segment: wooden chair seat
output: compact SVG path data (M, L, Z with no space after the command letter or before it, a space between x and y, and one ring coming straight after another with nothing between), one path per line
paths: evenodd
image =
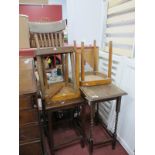
M85 75L85 81L80 80L80 85L83 86L88 86L99 85L112 83L110 82L112 81L111 78L108 78L107 75L99 72L86 72Z
M75 99L80 97L80 92L79 90L75 90L73 86L74 85L70 83L66 84L65 82L59 82L61 83L57 83L49 85L49 88L45 90L45 99L47 104L53 102L58 101L71 99Z

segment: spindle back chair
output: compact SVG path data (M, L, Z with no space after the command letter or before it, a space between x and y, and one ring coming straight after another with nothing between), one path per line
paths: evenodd
M30 40L31 47L35 47L39 48L44 47L62 47L64 44L64 35L63 31L66 27L66 23L65 20L61 20L63 21L51 22L29 22L29 27L31 36L32 36ZM34 36L34 40L33 38Z

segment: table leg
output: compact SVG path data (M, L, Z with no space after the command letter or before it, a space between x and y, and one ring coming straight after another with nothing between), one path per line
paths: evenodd
M48 127L47 129L48 126L47 121L47 117L45 107L45 100L42 100L42 111L43 123L44 121L43 126L44 132L47 137L48 134Z
M94 114L95 108L95 104L90 102L90 133L89 137L90 135L89 140L89 154L91 155L93 152L93 133L94 119Z
M53 137L53 133L52 129L53 131L52 122L52 112L48 111L48 139L51 153L51 155L54 155L54 149L53 151L54 143Z
M98 125L99 121L99 103L96 103L97 107L95 114L95 124Z
M92 155L93 153L93 139L89 139L89 155Z
M81 145L83 148L86 140L85 128L85 126L86 120L85 122L86 117L85 113L86 115L86 104L84 104L82 105L81 116L82 130L83 141L82 139L81 144L83 145Z
M117 130L118 116L120 111L121 101L121 96L117 98L116 101L116 112L115 125L113 136L112 149L115 149L117 136Z
M45 146L43 141L45 140L44 139L43 137L44 133L44 129L43 131L44 125L44 121L42 121L43 109L38 108L38 116L39 124L40 132L41 142L42 154L45 154L45 148L44 150ZM38 101L38 97L36 93L34 97L33 100L34 98L34 103ZM38 104L37 102L36 105Z

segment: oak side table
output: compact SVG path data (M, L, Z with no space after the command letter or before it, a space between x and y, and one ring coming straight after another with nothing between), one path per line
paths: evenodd
M108 85L103 85L87 87L85 86L80 88L82 95L88 103L90 107L90 122L89 135L88 139L89 147L89 154L92 154L93 152L93 146L95 147L100 146L100 147L108 144L112 144L112 149L115 149L117 134L117 127L118 117L120 110L121 102L121 98L123 95L127 95L128 94L113 84L106 84ZM103 142L94 143L93 140L93 128L94 124L95 108L96 103L97 105L102 102L109 101L113 101L111 100L116 100L116 113L115 124L114 133L110 134L111 135L111 139L103 141Z
M52 102L48 103L45 104L45 108L44 110L48 117L48 140L51 152L51 155L54 155L56 150L58 150L62 148L73 144L76 143L80 142L82 149L84 146L84 134L83 130L84 124L83 120L84 116L85 101L84 99L80 97L81 98L67 100L61 101ZM81 114L81 127L78 127L78 126L74 124L74 128L78 133L78 135L74 136L70 139L67 139L67 136L66 139L66 140L61 142L61 144L56 144L54 143L53 126L55 122L54 123L52 119L53 117L53 112L56 112L61 110L65 110L74 109L80 106L82 107ZM73 122L76 120L72 119L72 123Z

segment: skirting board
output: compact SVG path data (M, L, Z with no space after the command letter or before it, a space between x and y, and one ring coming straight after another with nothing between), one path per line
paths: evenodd
M131 149L127 144L119 135L118 133L117 135L117 139L119 142L127 152L129 155L135 155L134 151L132 150Z

